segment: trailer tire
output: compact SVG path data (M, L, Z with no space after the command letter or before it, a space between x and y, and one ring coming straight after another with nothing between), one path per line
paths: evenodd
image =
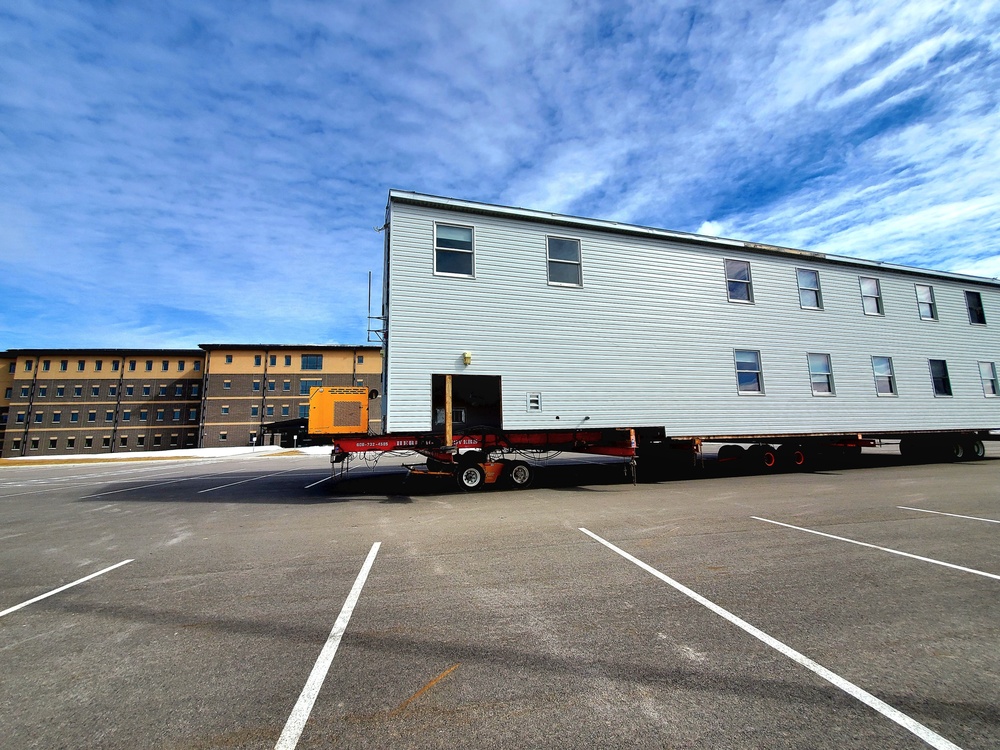
M775 471L778 465L778 457L775 451L771 446L762 444L756 444L748 448L745 455L748 465L751 471L760 472L771 472Z
M984 458L986 454L984 443L980 440L973 440L968 447L968 457L971 459L976 460Z
M802 445L785 443L779 446L777 450L777 454L780 466L791 471L803 471L808 466L809 462L808 454Z
M513 461L508 464L505 471L508 484L515 489L525 489L529 487L533 481L535 472L533 467L528 462L522 461Z
M485 472L482 466L476 463L468 462L464 462L459 466L456 476L457 483L462 490L467 491L475 491L481 489L485 484Z
M965 460L967 457L966 446L964 442L960 440L955 440L945 444L943 453L946 461L952 462Z
M720 466L731 466L741 464L745 458L745 451L743 447L739 445L728 444L722 446L718 452L717 461Z

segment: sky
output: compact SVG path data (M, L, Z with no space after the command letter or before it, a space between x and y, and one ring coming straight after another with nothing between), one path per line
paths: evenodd
M611 2L583 0L366 2L136 0L95 2L0 0L0 349L66 347L195 347L201 343L364 343L367 338L368 273L372 270L377 308L386 193L400 189L991 277L1000 277L1000 0L953 2L947 0Z

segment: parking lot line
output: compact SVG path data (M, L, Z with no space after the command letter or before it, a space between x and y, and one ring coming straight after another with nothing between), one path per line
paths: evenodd
M940 515L965 519L981 521L992 523L1000 523L1000 520L969 516L949 513L905 506L897 506L897 508L902 509Z
M134 561L133 559L128 559L58 588L0 612L1 617L14 612L36 602L49 597L111 571Z
M756 520L800 531L886 552L970 573L994 579L1000 580L1000 575L989 573L950 563L901 551L830 534L755 516L750 517Z
M380 547L381 542L374 542L339 615L275 746L275 750L294 750L301 735L335 655Z
M317 481L305 486L304 489L308 489L331 479L331 476L328 475Z
M287 473L298 470L298 466L296 468L270 474L262 475L239 481L215 487L202 490L196 494L200 494L241 484Z
M960 750L959 746L864 690L721 607L585 528L580 527L580 531L619 555L725 619L759 640L806 668L910 732L931 746L940 750Z

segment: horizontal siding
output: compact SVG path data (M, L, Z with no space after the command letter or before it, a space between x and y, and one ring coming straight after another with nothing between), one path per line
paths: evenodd
M388 276L387 429L391 432L430 430L430 375L440 372L502 376L504 428L539 429L572 426L663 426L673 435L739 434L757 432L819 432L1000 427L1000 399L984 398L977 362L1000 360L1000 298L995 287L889 271L866 270L820 260L689 245L676 241L550 226L507 218L479 216L393 202ZM435 220L475 226L476 279L433 275L433 225ZM549 286L546 282L545 235L550 234L581 239L584 288ZM736 393L733 348L761 350L766 396L747 396ZM723 259L751 261L755 304L727 302ZM832 358L837 395L829 398L811 395L806 352L828 353ZM800 309L795 268L819 270L825 310ZM896 372L899 397L876 397L870 356L892 356ZM872 275L881 281L885 316L865 316L862 311L858 275ZM955 397L934 398L926 359L947 359ZM934 285L939 321L919 321L913 283ZM963 290L981 291L989 326L969 325ZM525 412L526 392L542 392L543 412ZM473 352L472 366L462 365L463 351Z

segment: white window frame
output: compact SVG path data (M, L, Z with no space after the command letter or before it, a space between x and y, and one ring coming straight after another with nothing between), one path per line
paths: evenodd
M827 397L836 396L836 391L832 363L832 356L828 353L807 353L807 368L809 372L811 392L814 396ZM813 358L819 357L825 358L826 368L826 372L813 369ZM817 390L816 383L824 380L828 390Z
M820 274L818 270L807 268L796 268L796 281L798 290L800 309L817 310L823 310L823 300L821 286ZM800 274L803 273L815 274L815 287L804 286ZM814 305L808 305L803 303L803 292L815 294L817 303Z
M475 250L476 246L475 227L447 222L435 222L433 230L433 274L453 278L476 278L476 265ZM471 249L442 247L438 246L438 227L446 227L460 229L467 229L472 233ZM457 273L438 270L438 252L468 254L471 258L471 273Z
M892 357L880 355L872 355L871 359L872 363L872 369L875 385L876 395L880 397L894 397L898 396L898 391L897 384ZM888 363L889 375L880 375L876 369L876 360L884 360ZM887 379L891 388L891 392L881 392L878 387L880 378Z
M867 316L883 317L885 313L884 303L880 280L875 277L863 276L859 276L859 285L861 296L863 313ZM871 281L875 283L876 291L875 295L865 294L864 281ZM876 302L877 312L869 312L865 303L869 299L874 299Z
M526 398L526 412L542 412L542 396L541 392L528 392L525 394Z
M727 298L729 302L740 304L754 304L754 298L751 263L745 260L732 258L728 258L724 260L724 271L726 283ZM747 280L738 279L730 276L729 263L738 263L746 266ZM745 285L747 290L748 299L734 298L731 292L730 284L738 284Z
M952 386L947 364L947 360L941 359L928 359L928 366L931 379L933 393L936 398L951 398L954 394L954 390ZM942 363L944 368L944 374L943 378L947 387L947 393L939 393L935 380L940 378L935 377L933 363L937 362Z
M938 321L938 313L933 286L925 284L915 284L914 287L917 303L919 319L925 321ZM925 290L929 299L921 299L921 290Z
M1000 380L998 380L996 366L995 362L989 361L979 361L978 365L984 392L984 396L988 398L995 398L1000 396ZM983 365L989 366L989 375L983 373ZM989 387L986 386L989 382Z
M964 294L970 325L986 325L985 306L983 301L981 292L975 291L965 290ZM974 306L969 302L972 295L978 300L978 311L982 316L982 321L973 320L973 312Z
M765 387L763 377L763 372L762 359L760 350L738 349L734 349L734 371L736 375L737 393L742 396L761 396L765 395ZM759 389L755 390L745 390L740 385L740 372L756 372ZM756 370L741 369L738 354L742 352L753 353L756 357Z
M582 262L582 244L579 238L556 235L546 235L546 258L547 282L550 286L573 287L583 287ZM550 240L575 243L577 251L577 261L568 260L551 257ZM576 266L578 282L557 281L552 279L552 264L564 266Z

